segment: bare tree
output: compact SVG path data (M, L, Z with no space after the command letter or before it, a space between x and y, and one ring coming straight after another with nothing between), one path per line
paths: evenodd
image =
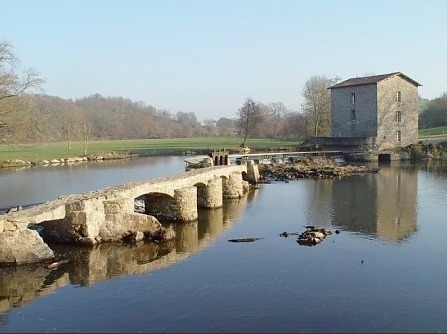
M247 98L244 103L244 104L239 110L237 114L236 123L237 128L244 137L243 144L242 142L241 147L244 147L248 136L254 132L262 121L263 119L262 111L259 103L254 102L253 98Z
M235 120L224 117L222 117L216 122L216 126L218 130L218 135L224 137L231 137L235 135L236 134L235 125Z
M79 117L80 125L81 135L83 142L84 156L86 156L88 152L88 146L93 127L93 125L91 121L87 116L85 113L80 113Z
M325 76L312 76L305 84L302 94L305 100L302 108L306 117L307 129L309 135L317 137L318 136L329 136L331 131L330 116L330 91L327 89L341 79L337 77L334 79L329 79Z
M208 137L213 136L211 137L216 137L218 133L218 129L216 123L217 123L215 120L211 119L206 119L201 122L201 126L203 129L204 135Z
M78 107L73 103L68 104L63 110L60 110L59 116L62 123L62 130L65 137L67 141L67 149L71 151L72 142L76 137L78 133L82 132L82 116L80 111Z
M24 124L11 117L6 117L7 114L22 111L28 107L28 102L23 100L23 96L35 90L41 90L41 86L44 82L36 71L32 69L28 69L20 73L20 62L14 53L12 45L6 41L0 41L0 125L1 131L0 136L0 142L13 139L14 135L23 131L16 129Z
M14 98L30 92L34 90L40 90L44 80L40 78L38 73L33 69L28 69L19 74L20 60L15 55L12 50L13 48L9 42L5 41L0 41L0 102L3 102L4 100ZM0 111L0 115L3 115L14 110L14 108L4 108L3 105Z
M283 127L284 118L288 112L286 106L281 102L274 102L268 104L268 110L272 125L272 134L273 138L274 138L278 137L281 127L282 125Z
M305 118L303 114L296 112L288 112L284 117L284 125L282 129L282 135L287 138L302 139L305 137Z

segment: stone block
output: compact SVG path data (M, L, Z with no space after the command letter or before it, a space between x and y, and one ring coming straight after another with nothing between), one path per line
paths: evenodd
M9 220L5 220L7 221L4 221L4 225L3 230L6 231L13 231L17 230L17 228L16 223Z
M17 230L0 233L0 243L3 247L0 247L0 263L7 264L21 264L39 262L54 257L54 253L43 240L35 230L26 229L24 230Z
M133 212L133 202L126 198L127 199L124 198L120 199L116 199L103 201L104 211L105 214L114 214L124 212Z
M87 220L87 213L85 212L80 211L78 212L73 212L67 213L66 218L72 225L82 225L86 224Z
M70 203L66 205L66 212L76 212L85 210L85 201L77 201L79 202Z

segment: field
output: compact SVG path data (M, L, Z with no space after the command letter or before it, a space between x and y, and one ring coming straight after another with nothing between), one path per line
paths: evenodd
M185 152L200 152L211 151L224 148L228 149L237 150L242 141L240 138L222 138L186 138L164 139L124 140L96 141L88 142L87 155L105 155L110 152L121 152L126 153L131 152L140 155L173 154L182 154ZM16 159L28 161L37 161L62 158L66 158L84 155L84 148L82 142L73 142L70 151L66 142L58 143L42 143L30 145L10 146L0 145L0 161ZM292 140L252 139L248 139L246 145L254 150L274 149L296 147L300 142Z
M432 128L427 129L419 130L419 138L435 137L440 136L446 136L447 134L447 126L442 127Z

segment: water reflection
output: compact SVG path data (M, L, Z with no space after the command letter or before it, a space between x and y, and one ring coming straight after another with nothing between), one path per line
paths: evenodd
M446 167L447 163L446 161L436 160L427 160L421 167L421 169L432 174L441 179L447 179Z
M333 181L330 191L332 202L333 211L332 224L350 231L377 237L389 242L398 243L408 239L417 229L417 197L418 169L413 166L404 166L395 162L387 166L383 165L377 175L365 175L355 178ZM327 185L322 184L316 186L321 187L325 186L328 192Z
M223 207L213 210L200 210L198 222L184 224L177 224L175 228L177 235L176 239L169 242L160 244L143 242L135 245L126 244L104 243L95 248L56 245L52 247L57 256L63 256L71 261L52 270L41 264L0 268L0 312L4 312L13 307L23 306L38 297L47 295L68 284L83 286L89 286L100 281L123 275L147 273L176 263L201 250L221 236L231 227L233 223L241 219L247 203L255 198L257 191L253 191L248 196L238 199L224 201Z

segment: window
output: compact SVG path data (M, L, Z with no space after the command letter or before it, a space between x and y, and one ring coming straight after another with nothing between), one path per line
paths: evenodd
M401 111L396 111L396 122L401 122Z
M351 94L351 104L355 104L355 94L353 91Z
M351 110L351 118L352 120L356 120L356 110Z
M396 102L401 102L401 91L397 91L396 94Z
M397 142L401 142L401 131L396 131L396 138Z

